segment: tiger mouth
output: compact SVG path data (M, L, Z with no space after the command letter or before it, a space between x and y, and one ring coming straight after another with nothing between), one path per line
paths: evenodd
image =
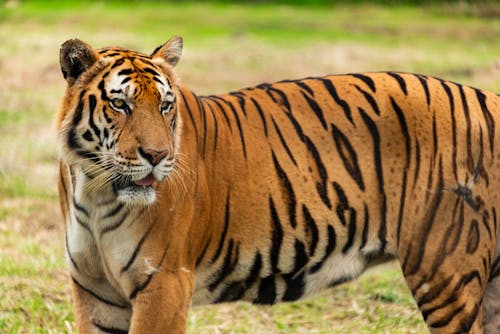
M152 173L150 173L145 177L141 179L137 180L119 180L113 184L115 191L118 200L124 203L131 204L150 204L154 202L156 198L156 193L152 186L156 180Z
M129 179L123 180L124 179L119 180L114 183L115 190L119 191L124 189L131 188L138 188L151 187L154 182L155 182L155 178L151 172L147 176L141 179L137 180L133 180Z

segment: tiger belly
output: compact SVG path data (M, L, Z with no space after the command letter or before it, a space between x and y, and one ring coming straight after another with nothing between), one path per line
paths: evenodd
M221 282L212 280L218 273L210 270L196 270L196 286L193 298L193 305L200 305L241 300L257 304L273 304L284 301L292 301L315 294L326 289L351 280L357 277L371 264L375 262L386 261L392 259L390 255L378 257L372 256L370 250L370 242L364 248L354 247L345 253L341 251L332 253L323 262L319 263L311 258L307 258L307 262L303 267L291 272L282 272L262 277L255 277L256 261L249 268L248 263L236 263L233 273ZM291 254L287 260L285 255L282 262L295 262L295 254ZM376 241L373 245L373 249L378 249Z

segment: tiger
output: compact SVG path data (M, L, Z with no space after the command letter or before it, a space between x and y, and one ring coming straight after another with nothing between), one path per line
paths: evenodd
M119 47L95 48L78 39L69 39L60 48L60 66L67 85L56 120L59 169L60 206L65 224L65 253L70 273L75 317L78 333L186 333L190 306L237 301L265 304L294 301L354 279L372 266L395 259L431 333L498 333L500 329L500 252L497 205L500 211L500 134L497 130L500 119L500 95L422 74L395 72L350 73L266 83L219 95L198 96L180 82L174 71L182 53L183 39L175 35L149 55Z

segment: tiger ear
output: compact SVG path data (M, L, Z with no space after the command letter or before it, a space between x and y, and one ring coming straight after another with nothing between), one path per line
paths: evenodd
M156 48L151 55L152 59L159 58L164 60L173 67L177 64L180 58L182 52L183 44L183 39L179 36L174 36L169 39L166 43Z
M93 65L97 59L97 54L91 46L78 39L70 39L63 43L60 50L60 63L62 74L69 84L73 84L79 76Z

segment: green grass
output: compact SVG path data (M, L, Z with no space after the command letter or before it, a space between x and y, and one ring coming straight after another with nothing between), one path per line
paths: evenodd
M184 36L185 48L177 72L184 83L199 93L217 93L263 82L331 73L388 70L414 71L500 92L500 5L494 1L475 4L463 1L443 4L426 1L424 6L413 5L414 1L378 1L374 3L341 1L336 5L328 5L326 1L316 0L314 6L295 6L292 0L273 4L233 4L227 1L198 3L122 2L0 1L0 152L0 333L75 333L69 282L64 259L64 238L57 200L57 154L53 122L65 85L58 66L58 48L66 39L78 37L95 46L119 45L149 52L175 34ZM189 333L425 333L426 329L397 267L391 265L367 273L358 280L301 302L267 307L258 307L242 303L193 308L189 320Z
M32 227L23 225L28 224L34 218L40 218L40 211L45 207L35 204L18 207L10 212L4 208L0 212L0 289L2 296L0 300L0 333L63 333L67 322L70 326L73 322L69 287L67 283L68 277L63 256L63 243L53 243L54 226L40 226L44 231L33 236L29 236ZM19 216L16 212L20 209L23 214Z

